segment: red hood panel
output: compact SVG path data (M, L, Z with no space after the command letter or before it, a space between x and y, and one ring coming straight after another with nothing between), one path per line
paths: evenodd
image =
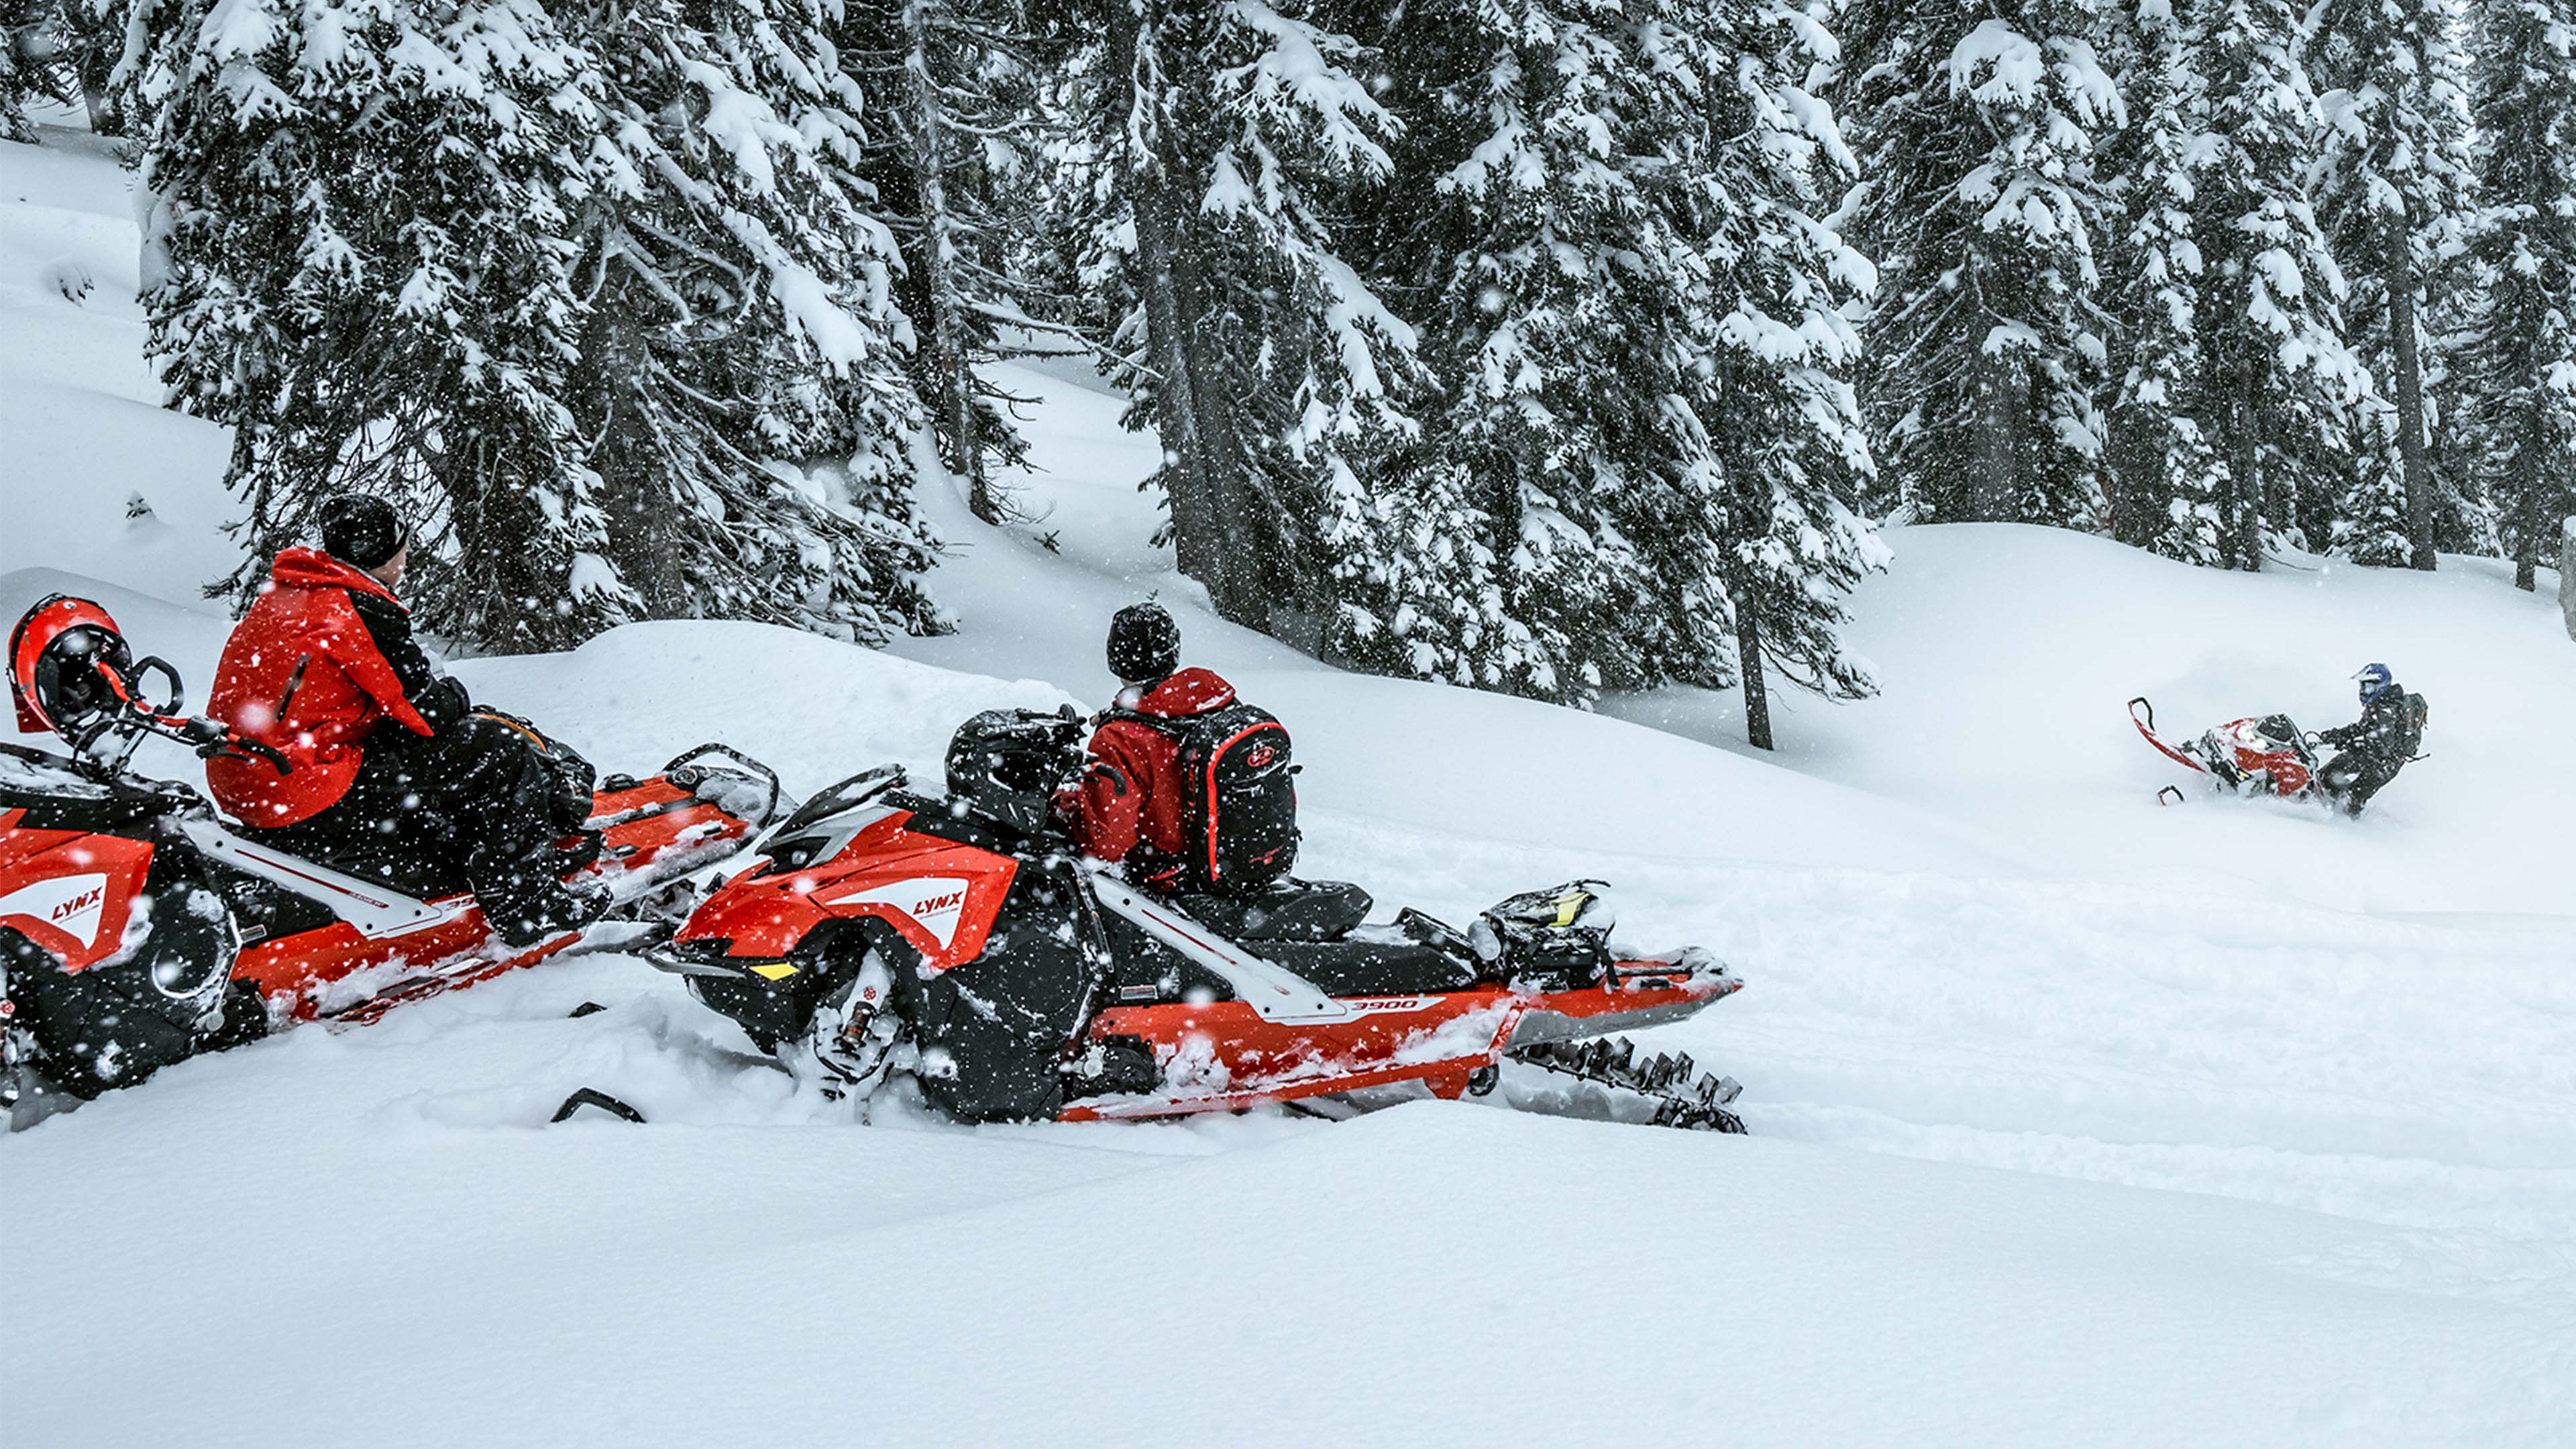
M1019 867L1009 856L904 829L908 812L888 817L858 834L831 860L793 872L736 878L695 913L676 939L728 938L734 957L778 957L792 952L813 929L832 917L872 916L887 922L937 971L974 961L981 953Z

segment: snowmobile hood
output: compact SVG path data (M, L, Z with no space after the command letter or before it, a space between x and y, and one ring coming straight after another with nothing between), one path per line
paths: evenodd
M1210 670L1194 667L1180 670L1164 680L1136 701L1135 709L1139 714L1167 718L1179 718L1211 711L1233 703L1236 696L1231 684Z
M294 547L280 551L272 566L272 585L279 587L335 587L374 594L400 607L400 600L391 590L371 575L318 549L306 547Z

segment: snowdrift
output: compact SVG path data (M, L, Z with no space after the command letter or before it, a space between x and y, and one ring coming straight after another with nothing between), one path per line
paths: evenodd
M2091 538L2014 527L1898 530L1895 568L1855 597L1853 633L1885 693L1847 708L1780 693L1782 754L1745 752L1732 696L1665 691L1590 716L1433 685L1347 677L1194 609L1136 485L1156 459L1077 363L999 369L1032 404L1025 523L990 530L939 489L925 501L956 550L932 581L960 631L873 651L747 624L639 624L563 655L459 662L476 695L538 717L611 769L721 738L771 760L800 792L889 759L934 779L950 728L976 709L1105 699L1099 635L1112 608L1156 590L1181 613L1188 650L1286 718L1300 741L1307 869L1455 918L1513 890L1581 874L1611 877L1634 944L1712 946L1751 986L1659 1040L1743 1079L1751 1140L1516 1118L1475 1105L1427 1105L1329 1128L1271 1114L1162 1126L856 1129L642 963L604 955L524 972L343 1035L311 1030L210 1057L0 1143L0 1441L34 1444L765 1444L824 1423L892 1442L1489 1444L1493 1442L2547 1444L2576 1440L2576 920L2563 822L2576 813L2576 657L2550 607L2471 559L2426 577L2300 561L2248 578L2178 568ZM227 626L200 588L233 568L222 431L166 412L143 365L125 182L88 139L0 151L0 613L57 588L93 594L202 693ZM2285 708L2311 729L2349 717L2348 671L2378 658L2433 701L2429 750L2359 823L2241 804L2152 805L2170 770L2131 733L2120 702L2144 691L2177 723ZM637 1102L654 1124L541 1124L581 1084Z

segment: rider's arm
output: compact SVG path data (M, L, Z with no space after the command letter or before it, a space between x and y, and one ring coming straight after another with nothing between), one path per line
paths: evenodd
M347 595L355 627L335 630L333 656L354 683L372 697L385 714L413 732L426 736L438 734L463 719L468 707L462 686L441 675L412 637L408 617L396 606L354 593Z
M1143 803L1140 766L1113 723L1096 732L1090 746L1091 760L1074 792L1075 833L1086 854L1110 862L1122 861L1136 846L1140 837L1140 815Z

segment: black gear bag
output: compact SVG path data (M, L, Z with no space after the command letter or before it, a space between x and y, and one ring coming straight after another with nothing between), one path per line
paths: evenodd
M1290 735L1268 711L1238 701L1197 715L1169 717L1121 711L1123 716L1149 725L1174 741L1182 784L1182 821L1186 845L1180 858L1140 861L1136 877L1162 888L1232 894L1257 891L1286 876L1295 862L1299 840Z

